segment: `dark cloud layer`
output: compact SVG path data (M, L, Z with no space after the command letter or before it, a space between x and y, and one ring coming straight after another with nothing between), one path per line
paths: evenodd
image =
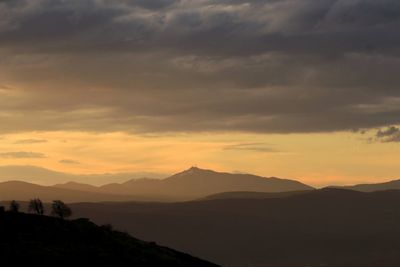
M382 130L383 129L378 130L378 131L376 134L376 140L383 142L400 142L400 128L393 126L387 128Z
M31 130L69 130L142 132L239 131L270 133L316 132L381 127L400 123L400 67L399 52L400 2L393 0L279 0L258 0L254 1L234 0L144 0L120 1L82 0L78 1L44 0L16 0L12 1L0 1L0 57L0 132Z

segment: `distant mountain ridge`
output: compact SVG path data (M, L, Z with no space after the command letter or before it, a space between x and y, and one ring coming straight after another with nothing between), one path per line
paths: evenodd
M54 187L58 188L76 190L90 192L94 192L98 191L98 187L92 185L81 183L79 183L71 181L72 182L69 182L61 184L57 184L52 187Z
M28 165L7 165L5 166L0 166L0 182L15 180L44 185L51 185L70 182L74 182L78 183L81 181L85 181L90 184L97 185L101 185L113 182L122 183L130 179L145 177L149 177L159 179L168 176L167 174L154 173L148 172L129 172L113 173L91 174L73 174L56 171L40 167Z
M271 193L265 192L250 192L246 191L228 192L224 192L211 195L199 200L211 200L232 199L262 199L277 198L281 198L304 194L305 194L311 191L310 190L306 190L304 191L300 191L278 192Z
M149 178L133 179L120 183L114 183L98 186L75 182L69 182L52 186L41 186L22 182L17 186L10 185L10 182L0 183L0 198L7 200L13 199L24 200L28 197L41 197L45 200L56 197L68 202L91 201L131 201L135 200L144 201L183 201L196 199L219 193L239 191L276 193L281 192L302 191L313 190L314 188L294 180L284 179L273 177L269 178L248 174L234 174L202 169L193 167L164 179L153 179Z
M45 201L50 201L54 199L62 199L67 202L91 202L114 201L152 201L171 202L201 199L254 198L271 198L299 194L315 189L298 181L273 177L268 178L250 174L241 174L220 172L192 167L186 170L173 175L165 179L143 178L128 179L120 183L111 183L98 186L72 181L64 183L59 183L52 186L45 186L19 181L0 182L0 200L27 200L38 196ZM331 186L326 188L335 188L366 192L400 189L400 180L395 180L384 183L368 184L362 184L350 186ZM39 167L39 173L44 171Z
M9 181L0 183L0 200L17 200L26 201L36 197L41 198L42 201L48 202L57 199L61 199L67 202L89 202L112 201L125 201L140 200L140 198L138 197L122 195L116 195L98 192L90 192L88 191L64 188L59 188L51 186L43 186L20 181Z
M350 186L330 186L330 188L337 188L348 189L356 191L367 192L379 191L392 190L400 190L400 180L394 180L390 181L381 183L359 184Z
M294 180L275 178L276 177L269 178L248 174L235 174L219 172L193 167L189 169L171 176L165 179L152 179L146 178L129 180L123 183L114 183L101 186L96 188L85 184L70 183L55 185L55 187L86 191L86 190L110 194L137 195L141 195L160 199L187 200L203 197L214 194L225 192L238 191L261 192L285 192L296 191L313 190L314 188Z

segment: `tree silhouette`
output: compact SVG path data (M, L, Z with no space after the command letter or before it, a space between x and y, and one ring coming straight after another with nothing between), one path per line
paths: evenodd
M20 205L17 201L13 200L10 202L9 211L13 212L17 212L15 213L19 212L20 206Z
M63 201L59 200L54 200L52 204L52 209L51 214L54 216L56 216L62 219L69 217L72 215L72 211L71 210Z
M28 207L28 211L34 213L35 213L39 215L43 215L44 213L44 207L42 201L38 198L37 198L30 200L30 202Z

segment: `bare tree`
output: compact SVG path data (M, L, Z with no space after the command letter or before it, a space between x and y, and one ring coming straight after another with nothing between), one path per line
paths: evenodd
M72 215L72 211L63 201L59 200L54 200L52 204L52 209L51 214L54 216L56 216L62 219L70 217Z
M35 213L39 215L43 215L44 213L44 207L42 201L38 198L37 198L30 200L30 202L28 207L28 211L34 213Z
M11 212L15 212L15 213L19 212L20 206L20 205L17 201L13 200L10 202L9 211Z

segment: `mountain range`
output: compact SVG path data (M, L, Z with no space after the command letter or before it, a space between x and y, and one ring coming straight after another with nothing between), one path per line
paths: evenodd
M210 199L229 198L270 198L306 192L315 188L297 181L272 177L263 177L250 174L244 174L228 173L192 167L186 170L163 179L147 178L130 178L118 183L110 183L96 186L92 184L79 183L74 180L68 182L45 186L21 181L12 181L0 182L0 200L27 200L38 197L45 201L50 201L56 199L61 199L67 202L132 201L155 201L168 202L185 201L206 198ZM367 192L396 189L400 189L400 180L394 180L389 182L373 184L362 184L350 186L333 186L329 188L349 189L356 191ZM59 173L44 169L28 166L23 166L25 178L31 177L46 176L56 175L55 181L79 177L63 173ZM5 175L18 167L4 166L0 168L0 178L4 179ZM127 173L117 179L130 177ZM95 176L90 176L89 182Z
M347 189L356 191L365 192L381 191L388 190L400 190L400 180L394 180L390 181L381 183L361 184L354 185L348 186L331 186L331 188Z
M120 183L132 179L144 177L148 177L158 179L168 176L167 174L148 172L130 172L114 173L92 174L73 174L51 170L40 167L28 165L7 165L3 166L0 166L0 182L15 180L45 185L52 185L56 183L64 183L72 181L77 182L84 181L87 183L97 185L101 185L112 182Z
M313 188L294 180L282 179L273 177L269 178L248 174L235 174L218 172L193 167L189 169L171 176L165 179L152 179L148 178L136 179L132 179L122 183L113 183L100 186L96 186L74 182L69 182L52 186L44 186L18 181L11 181L0 183L0 198L4 200L18 199L19 200L27 200L34 197L38 197L45 201L49 201L55 199L62 199L67 202L125 201L186 201L205 197L209 195L225 192L239 191L262 192L287 192L296 191L313 190Z
M25 182L17 181L9 181L0 183L0 200L14 200L26 201L35 198L39 198L45 202L49 202L53 200L58 199L62 200L66 202L88 202L111 201L123 201L142 200L131 196L117 195L94 192L83 191L67 189L63 188L59 188L52 186L43 186Z

